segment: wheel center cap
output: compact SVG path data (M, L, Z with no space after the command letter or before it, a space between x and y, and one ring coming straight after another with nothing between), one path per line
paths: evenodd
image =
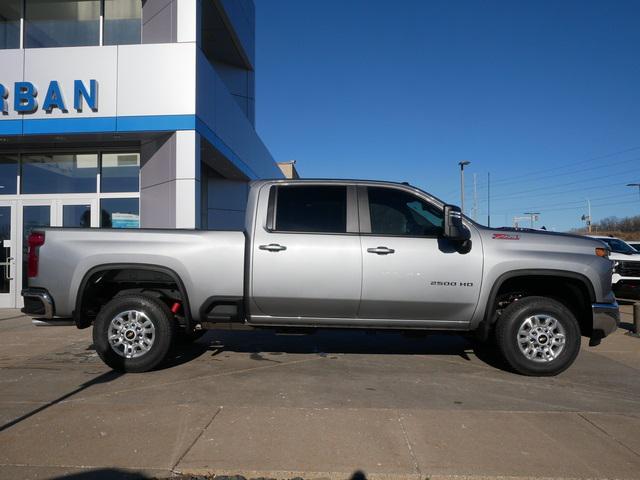
M548 339L548 337L547 336L543 334L538 337L538 342L542 344L546 344Z
M128 330L125 334L126 339L128 340L132 340L134 339L136 335L134 331L132 330Z

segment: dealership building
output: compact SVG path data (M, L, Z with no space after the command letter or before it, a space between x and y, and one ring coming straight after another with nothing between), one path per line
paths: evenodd
M137 228L233 228L242 227L247 184L252 179L282 177L282 173L255 130L255 17L253 0L1 0L0 5L0 241L0 307L20 307L26 233L38 226Z

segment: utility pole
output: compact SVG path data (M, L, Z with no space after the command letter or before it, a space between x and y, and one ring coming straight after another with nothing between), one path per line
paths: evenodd
M524 212L524 214L529 216L531 228L533 229L534 227L534 222L539 219L540 212Z
M637 187L638 189L639 197L640 195L640 183L630 183L628 184L627 185L627 186L632 187Z
M582 216L582 220L586 222L587 230L588 228L588 233L592 233L592 224L591 207L590 200L586 198L588 210L588 214Z
M475 172L473 175L473 181L474 195L473 202L474 200L473 213L473 217L474 221L477 221L478 208L477 189L477 175Z
M490 223L491 218L490 211L490 172L488 172L487 175L487 210L488 208L487 217L487 226L490 227L491 225L491 221Z
M464 213L464 167L470 164L472 162L468 161L461 161L457 163L460 167L460 176L461 198L461 211L463 215Z

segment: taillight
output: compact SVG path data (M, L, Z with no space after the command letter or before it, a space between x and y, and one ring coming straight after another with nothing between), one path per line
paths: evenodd
M42 232L32 232L28 238L28 277L31 278L38 276L39 249L45 242L45 234Z

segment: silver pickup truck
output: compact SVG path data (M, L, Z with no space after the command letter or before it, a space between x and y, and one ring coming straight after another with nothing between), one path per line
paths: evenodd
M149 371L163 361L178 337L194 338L208 328L266 328L307 331L319 328L351 328L472 332L479 341L493 341L512 370L527 375L554 375L568 368L578 355L582 336L590 337L592 346L617 328L620 313L611 289L612 267L607 247L595 239L555 233L484 228L463 216L460 210L408 184L366 181L313 180L277 180L252 182L247 202L246 223L243 231L47 229L30 233L28 259L29 287L23 291L26 313L36 317L72 317L79 328L93 327L94 344L101 359L112 368L129 372Z

